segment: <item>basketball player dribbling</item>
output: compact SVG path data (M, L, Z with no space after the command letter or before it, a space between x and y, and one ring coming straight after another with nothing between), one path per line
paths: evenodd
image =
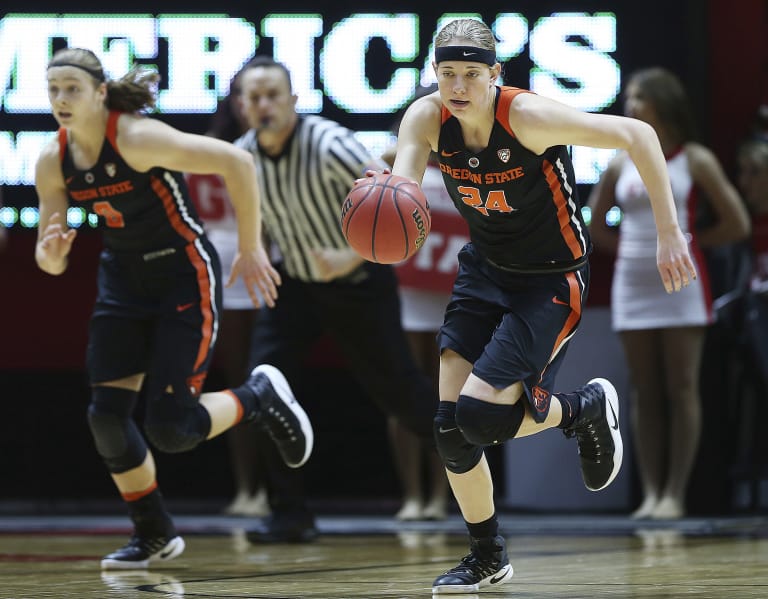
M466 593L508 582L513 572L499 528L493 500L493 482L482 448L556 427L577 438L583 478L588 489L597 491L612 483L620 468L623 450L618 418L618 398L614 387L605 379L595 379L572 393L554 393L554 381L570 339L578 326L588 287L590 240L580 210L572 166L566 144L625 149L635 163L649 192L658 236L657 264L663 286L670 294L687 285L697 275L678 223L662 150L652 127L631 118L584 113L521 89L497 85L501 67L496 59L494 35L481 20L457 19L444 26L436 36L434 63L439 91L415 101L407 110L400 127L393 173L421 182L431 152L438 152L443 179L456 207L469 224L471 242L459 252L459 270L440 334L440 402L434 422L435 440L470 536L470 553L433 582L433 593Z

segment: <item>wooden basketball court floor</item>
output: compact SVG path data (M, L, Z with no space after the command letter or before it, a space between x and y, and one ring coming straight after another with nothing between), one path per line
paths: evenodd
M319 540L306 544L253 545L247 542L244 531L249 519L209 515L177 517L177 526L188 544L185 553L175 560L159 564L145 572L101 573L98 559L125 542L131 530L125 517L35 516L0 516L0 599L53 598L146 599L161 598L294 598L319 599L430 598L433 577L456 564L468 549L463 526L457 515L441 522L398 523L390 517L332 516L318 518ZM621 516L503 515L501 521L515 575L510 583L492 591L454 597L501 598L726 598L741 597L768 598L768 516L688 519L659 523L637 522Z

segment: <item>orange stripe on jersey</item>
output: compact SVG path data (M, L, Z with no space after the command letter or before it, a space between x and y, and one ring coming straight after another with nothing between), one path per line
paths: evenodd
M561 234L572 254L573 258L579 258L583 256L583 249L577 239L572 227L573 216L569 209L567 201L563 193L560 181L555 172L554 166L550 162L545 160L542 164L542 169L552 194L552 199L555 206Z
M58 129L58 133L59 151L60 161L64 162L63 161L65 157L67 149L67 130L63 127Z
M445 105L441 105L441 125L443 124L452 117L451 113Z
M509 123L509 114L510 106L515 97L522 93L533 93L527 90L521 88L502 86L496 110L496 119L510 136L517 138Z
M564 274L569 285L569 306L572 311L558 337L554 348L557 349L564 339L572 333L581 316L582 309L581 292L581 288L579 284L575 273L569 272Z
M213 326L214 322L213 311L211 301L212 294L207 263L203 260L193 243L186 245L186 252L197 274L197 280L200 291L201 302L200 309L203 316L202 331L202 339L198 351L194 366L192 371L197 371L203 363L212 350L211 343L213 336Z
M159 178L153 176L151 179L151 186L153 190L162 202L170 224L175 231L183 238L190 243L196 239L197 235L189 226L184 223L178 210L177 204L168 189Z
M119 153L116 139L117 135L117 122L119 118L122 113L117 111L110 111L108 117L105 136L114 149Z
M572 272L567 272L565 276L569 286L569 295L568 304L571 311L563 327L559 332L551 352L549 362L540 375L539 382L543 380L544 376L549 364L554 359L561 349L563 343L573 332L580 319L582 311L581 289L576 274Z
M127 502L136 501L146 496L155 490L158 486L156 481L152 481L154 482L147 488L141 491L121 493L122 498Z

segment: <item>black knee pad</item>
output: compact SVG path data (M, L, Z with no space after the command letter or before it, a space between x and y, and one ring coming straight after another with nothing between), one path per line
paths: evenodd
M97 451L111 473L121 473L141 465L146 457L147 447L132 416L138 394L130 390L105 386L95 386L92 391L92 400L88 407L87 416Z
M160 398L148 398L144 424L144 430L148 439L158 450L168 453L181 453L192 449L205 439L210 431L210 419L206 410L198 404L192 405L186 405L171 394L164 393Z
M469 443L457 426L455 415L457 403L440 401L434 420L434 435L437 450L446 468L451 472L458 474L466 473L477 465L483 454L482 448Z
M471 443L482 446L498 444L514 437L517 433L522 423L525 414L525 410L523 398L513 405L491 403L460 394L456 407L456 421L465 438Z

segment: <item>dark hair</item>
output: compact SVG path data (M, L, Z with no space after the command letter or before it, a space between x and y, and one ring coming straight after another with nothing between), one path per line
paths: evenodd
M671 72L661 67L651 67L634 72L628 79L627 86L634 84L638 87L643 98L649 101L653 106L660 121L671 130L681 143L695 139L698 135L693 114L688 96L680 79Z
M244 134L245 130L241 120L235 112L233 99L241 94L240 79L243 70L241 69L230 81L229 91L227 95L219 100L215 111L212 117L209 130L205 134L214 137L227 141L232 142Z
M257 55L246 63L240 72L243 72L249 69L261 67L268 68L279 68L284 74L288 83L289 92L292 93L292 85L290 72L286 65L275 60L271 56L263 55Z
M111 80L106 77L101 63L97 56L90 50L81 48L65 48L56 52L49 63L47 68L62 66L70 66L78 68L89 74L94 81L95 86L105 82L107 89L106 107L112 110L127 112L135 112L147 110L154 108L156 100L156 85L159 80L159 74L143 67L135 67L118 80Z

